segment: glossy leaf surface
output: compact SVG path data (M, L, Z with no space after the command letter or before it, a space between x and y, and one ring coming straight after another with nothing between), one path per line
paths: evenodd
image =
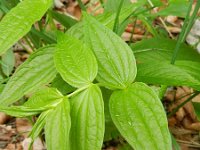
M72 125L70 133L70 138L71 150L100 150L102 146L103 142L104 132L104 106L101 92L98 86L96 85L91 85L89 88L79 94L75 96L71 99L71 111Z
M46 119L45 130L45 136L47 147L48 150L69 150L69 134L71 126L70 111L70 106L69 102L67 98L65 98L62 103L61 103L47 115Z
M34 95L29 98L27 102L24 103L24 107L25 106L33 108L52 108L56 106L58 104L63 100L63 96L59 91L54 88L45 88L47 89L43 89L35 93L34 94Z
M176 45L177 41L166 38L153 38L149 39L146 39L131 45L131 47L133 51L138 63L144 63L149 62L154 60L161 61L165 61L170 62L172 55ZM200 62L200 55L196 50L185 44L181 44L179 53L176 60L187 60L191 61Z
M84 28L85 32L86 40L88 44L94 52L98 62L98 73L97 80L101 83L107 87L111 89L122 89L134 81L136 74L137 71L136 66L134 55L132 54L131 50L127 44L119 37L109 29L104 26L97 21L89 15L85 14L84 19Z
M31 28L32 24L39 20L44 14L51 5L52 4L52 0L25 0L21 2L17 5L17 6L7 13L7 14L2 20L0 23L0 55L1 55L5 52L14 44L28 32Z
M132 48L135 55L138 63L137 68L138 66L138 72L137 74L136 81L144 82L152 84L158 84L175 86L179 86L183 85L192 87L198 90L200 89L200 76L199 78L200 70L199 68L200 64L200 56L197 51L196 51L192 48L184 44L181 45L180 50L180 51L176 60L175 65L170 64L170 61L172 57L173 53L173 51L176 45L176 41L168 39L162 38L154 38L150 39L147 39L132 45Z
M9 107L5 106L0 106L0 112L3 112L7 114L8 115L18 117L23 117L32 116L40 113L46 109L43 108L36 108L34 109L30 107L22 106L13 106Z
M56 46L56 50L54 58L56 68L64 80L74 87L81 87L90 83L94 80L97 74L98 66L97 67L97 62L94 55L93 54L92 50L90 49L84 44L79 40L73 37L63 34L59 34L58 41L58 45Z
M6 85L3 91L0 96L0 104L3 105L8 105L13 103L20 99L22 96L30 92L32 92L36 90L43 85L47 84L48 83L52 80L53 80L57 73L54 64L53 58L54 46L48 46L41 48L31 55L22 65L18 67L16 71L10 79Z
M171 138L169 133L167 120L164 109L158 97L154 91L149 87L145 84L136 82L126 89L114 92L111 96L110 101L110 110L111 116L116 126L122 135L135 150L160 150L160 149L164 150L168 150L172 149L171 144Z

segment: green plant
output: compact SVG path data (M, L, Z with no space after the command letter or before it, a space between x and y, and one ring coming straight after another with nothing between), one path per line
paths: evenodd
M154 150L168 150L172 149L171 138L168 127L166 114L158 95L152 88L144 83L175 86L186 85L192 87L199 91L200 79L199 75L200 57L194 49L188 50L189 46L179 43L180 52L175 58L176 64L170 64L176 45L176 41L161 37L157 32L144 18L144 13L149 10L141 6L148 5L147 1L142 1L134 5L124 5L118 9L116 13L109 13L110 8L101 1L108 13L97 16L96 19L83 11L83 19L79 22L68 17L49 10L47 14L50 18L52 17L59 21L67 28L72 27L64 33L57 31L51 33L47 32L41 24L39 30L32 26L34 22L40 19L51 5L52 0L37 0L39 1L24 0L18 4L15 8L11 9L2 20L0 24L0 54L4 54L13 44L28 33L27 36L37 49L15 72L10 78L6 84L0 96L0 111L16 117L25 117L39 115L38 119L29 135L33 142L37 136L39 136L43 128L45 132L45 138L48 150L56 150L60 149L67 150L100 150L104 141L105 123L106 119L113 123L120 133L133 148L137 150L149 149ZM159 35L159 37L149 39L133 44L129 47L118 35L123 31L130 18L137 14L138 18L143 18L153 35ZM20 106L11 105L28 93L34 93L25 103ZM161 5L157 1L153 1L153 5ZM138 6L144 8L141 12L137 10ZM85 10L85 6L79 1L81 7ZM111 115L112 121L108 119ZM113 33L112 28L117 34ZM43 42L37 39L43 39ZM150 18L156 17L152 15ZM136 66L136 59L138 62Z

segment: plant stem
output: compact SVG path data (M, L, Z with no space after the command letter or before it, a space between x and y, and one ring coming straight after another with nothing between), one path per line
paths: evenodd
M169 117L173 116L177 111L187 103L190 101L199 94L200 94L200 92L197 92L195 93L182 103L179 105L174 109L172 111L168 116Z
M186 31L189 32L188 28L189 30L188 25L192 24L189 22L193 22L194 18L188 19L190 18L190 14L192 7L192 5L194 1L195 0L191 1L187 12L186 18L185 18L181 33L180 34L175 48L171 59L171 64L174 64L178 54L178 52L180 48L182 42L184 42L187 34ZM198 10L199 9L199 5L196 5L195 10L196 10L198 6ZM196 11L195 11L192 16L193 16ZM198 4L200 2L199 0Z
M133 23L133 28L131 32L131 37L130 35L129 44L128 42L129 46L133 41L133 38L134 32L136 25L137 21L137 17L136 17Z
M184 42L193 25L195 21L196 16L200 7L200 1L198 0L196 4L195 8L189 22L187 26L187 28L184 35L182 43L183 42Z
M81 0L77 0L79 5L82 10L86 11L86 7L85 6Z
M113 29L114 32L117 33L119 24L119 16L124 2L124 0L121 0L119 5L118 10L116 15L114 24Z
M72 97L77 94L88 88L91 84L90 84L88 85L87 85L78 89L72 93L66 96L69 98Z

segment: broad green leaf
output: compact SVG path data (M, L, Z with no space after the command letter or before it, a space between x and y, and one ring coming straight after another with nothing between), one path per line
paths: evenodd
M9 76L12 72L14 68L15 62L15 57L12 49L9 49L6 53L2 55L1 60L1 64L3 73L7 76Z
M74 91L75 89L75 88L71 86L63 80L61 76L59 75L61 74L57 74L56 78L52 81L51 86L58 89L63 95L65 95Z
M134 56L129 47L123 40L109 29L105 27L97 21L88 15L85 14L84 19L84 27L87 44L89 45L95 54L96 57L98 62L98 73L97 80L105 86L111 89L122 89L124 88L133 82L135 78L137 70Z
M59 91L54 88L46 88L44 89L37 91L39 92L34 93L34 95L29 98L28 101L24 103L24 107L25 106L32 108L52 108L56 106L63 100L63 96Z
M33 127L30 133L29 132L29 136L32 140L32 142L39 136L42 130L45 125L45 120L48 114L51 113L51 110L47 110L47 111L41 113Z
M91 85L90 87L72 98L71 101L71 114L72 124L70 134L70 138L71 150L100 150L102 146L103 142L105 123L104 122L104 106L101 92L98 86L96 85Z
M32 24L41 19L41 18L47 10L51 5L52 4L52 0L25 0L21 2L17 5L17 6L7 13L8 14L4 17L0 23L0 55L1 55L5 52L14 44L28 32L31 28Z
M8 115L16 117L23 117L32 116L40 113L46 109L44 108L33 108L25 106L13 106L9 107L5 106L0 106L0 112L3 112L7 114Z
M166 38L163 38L159 37L161 38L156 38L146 39L131 45L131 47L133 51L138 63L142 63L149 62L154 60L161 61L165 61L170 62L172 55L176 45L177 41ZM198 62L200 62L200 54L195 50L189 46L185 44L181 44L180 50L179 52L176 60L188 60Z
M31 55L22 65L18 67L16 71L10 79L6 85L3 91L0 96L0 104L3 105L9 105L15 102L21 98L22 96L26 94L34 91L41 87L41 86L46 84L53 80L57 73L54 64L53 58L54 46L48 46L41 48Z
M167 16L171 15L175 16L182 17L184 18L186 15L188 9L189 3L189 1L187 0L169 0L168 5L168 6L157 13L155 15L163 16Z
M64 34L60 34L58 38L58 43L56 47L56 51L54 57L55 64L56 68L64 80L74 87L81 87L85 85L90 84L95 78L97 74L97 62L93 53L91 49L86 46L85 44L73 37Z
M169 133L167 120L165 112L163 107L156 93L149 87L143 83L136 82L128 87L127 89L116 91L111 95L110 102L110 110L111 116L116 126L122 135L132 147L136 150L170 150L172 149L170 133Z
M136 79L136 81L138 81L153 84L167 85L176 86L182 86L180 85L190 86L194 88L199 90L200 88L200 78L195 78L197 77L190 73L194 71L195 71L194 74L200 73L199 67L200 63L197 63L197 65L187 69L186 67L191 65L194 63L187 61L184 62L185 66L185 67L182 68L177 65L173 65L169 63L163 62L153 62L150 64L139 64L137 65L138 69L138 73ZM175 62L178 63L178 62L179 61ZM182 64L183 66L183 61Z
M199 68L200 64L200 56L197 51L196 51L190 47L184 44L181 45L180 50L180 51L176 60L175 65L170 64L170 61L173 54L173 51L176 45L176 41L168 39L162 38L154 38L152 39L144 40L133 45L132 46L133 51L136 57L136 59L138 63L137 68L138 66L138 71L136 79L136 81L139 81L154 84L158 84L178 86L183 85L190 86L198 90L200 89L200 76L199 78L200 70Z
M46 119L45 130L45 136L47 148L49 150L69 150L70 148L69 139L69 135L71 126L70 111L70 106L69 102L67 98L64 98L62 103L61 103L47 115Z

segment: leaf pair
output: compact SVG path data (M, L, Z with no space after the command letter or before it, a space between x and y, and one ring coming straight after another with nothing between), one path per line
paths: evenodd
M54 58L56 67L58 71L61 75L64 80L73 86L79 88L83 87L92 83L97 74L97 80L102 84L109 88L122 89L132 83L135 77L136 73L136 67L134 57L129 47L116 35L111 31L100 24L89 16L85 15L84 30L86 31L84 35L85 39L84 40L87 44L91 43L90 47L93 51L96 57L96 60L92 52L85 44L78 40L74 38L67 35L59 35L57 49ZM71 149L100 149L103 141L104 129L104 115L103 102L100 89L99 90L98 86L92 85L82 92L71 99L71 114L72 124L70 132L70 141ZM98 76L97 73L97 61L98 63ZM102 39L106 40L105 44ZM97 34L90 34L95 32Z
M166 116L161 103L157 95L153 92L151 88L141 83L137 83L131 84L133 81L136 74L136 70L135 61L133 54L129 51L129 47L120 39L113 34L110 30L104 27L90 17L85 16L86 34L86 41L94 52L98 62L99 68L98 73L97 80L105 86L112 89L123 89L115 91L111 96L110 101L110 112L113 120L116 126L120 132L134 149L164 149L168 150L171 149L171 144L169 131L167 125L167 121ZM144 139L148 139L148 142L144 142Z
M93 53L89 47L85 44L77 39L67 35L59 33L58 38L58 43L56 47L56 51L54 55L54 59L56 68L64 80L71 85L77 88L77 91L85 89L70 99L71 103L71 123L70 136L68 131L63 133L57 130L55 126L53 126L57 124L52 123L52 120L57 120L57 122L65 122L68 120L61 120L53 119L53 116L63 115L61 111L54 114L46 126L51 129L47 130L46 136L48 141L47 144L47 148L51 150L58 149L65 149L78 150L76 149L88 150L92 149L96 150L100 150L103 142L104 130L104 110L103 101L102 97L101 92L98 86L92 84L93 80L96 78L98 67L96 59ZM57 140L64 139L62 143L59 141L55 140L54 135L59 139ZM65 127L59 123L61 130ZM54 142L51 141L54 140Z
M104 118L103 101L101 93L99 87L95 85L91 85L89 88L78 94L71 99L71 118L70 115L70 105L67 97L63 97L59 92L54 89L49 88L41 91L37 93L25 103L25 106L28 106L32 108L39 107L46 108L50 108L44 119L40 123L40 119L36 123L34 127L35 132L32 131L30 135L31 135L32 139L36 139L35 138L36 131L40 130L41 126L45 128L45 134L47 146L48 150L63 149L63 150L72 149L70 150L82 149L86 150L95 149L97 150L101 148L103 142L104 130Z

